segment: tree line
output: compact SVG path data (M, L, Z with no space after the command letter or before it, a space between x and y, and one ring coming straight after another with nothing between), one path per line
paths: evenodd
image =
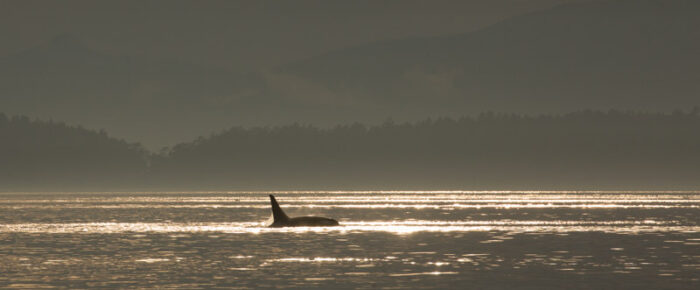
M62 188L113 186L127 180L141 180L146 176L149 153L138 144L116 139L108 136L104 130L96 131L83 128L79 126L70 126L61 122L33 120L26 116L10 116L0 113L0 190L49 189L54 185L58 191Z
M606 112L587 110L565 114L531 116L512 114L484 113L474 117L428 119L417 122L396 123L390 120L378 125L370 126L357 123L327 128L299 124L271 127L233 128L188 142L181 143L156 153L148 152L138 145L111 138L104 133L43 121L30 121L25 117L0 118L0 134L2 155L1 175L10 181L20 177L32 180L44 178L61 181L68 177L91 176L113 181L119 185L175 189L297 189L314 188L343 189L377 188L396 189L461 189L465 188L502 189L541 188L555 189L642 188L694 188L700 184L700 108L692 110L656 113L611 110Z

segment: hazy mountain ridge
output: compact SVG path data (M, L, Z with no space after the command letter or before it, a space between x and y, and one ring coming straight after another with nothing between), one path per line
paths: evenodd
M684 0L622 0L571 4L512 18L476 32L453 36L409 39L372 44L333 52L284 67L284 72L300 75L338 91L351 91L354 97L371 99L388 107L405 102L434 107L436 102L445 107L454 106L454 111L474 110L479 111L491 109L524 112L575 110L582 107L603 108L617 107L651 110L693 105L700 93L700 20L696 16L700 9L700 2ZM417 88L416 83L425 84Z
M155 105L149 101L181 101L183 105L203 104L211 106L206 98L215 95L235 95L235 91L251 82L244 73L237 73L221 68L198 66L175 60L164 59L160 60L128 56L117 56L106 54L90 49L78 39L69 35L62 35L45 44L1 59L4 94L10 97L36 98L42 101L60 101L73 100L86 101L92 99L104 100L106 97L116 109L126 105ZM150 86L155 89L147 96L138 91ZM129 109L139 109L134 106Z
M252 86L257 90L263 81L252 73L233 72L222 68L200 66L174 60L112 55L93 50L73 36L63 35L46 44L0 59L0 105L10 112L49 117L100 128L107 128L131 139L146 138L158 130L172 142L188 135L195 136L203 130L201 124L193 124L193 129L180 120L188 118L197 119L207 114L222 115L220 111L230 108L232 102L251 103L248 92ZM172 131L188 132L184 135L173 135ZM210 121L207 127L214 125Z
M402 39L343 49L270 71L257 72L244 67L236 70L190 64L180 61L105 54L91 49L76 38L69 35L59 37L44 45L0 59L0 106L8 113L58 119L95 128L105 128L117 136L140 141L151 149L236 125L253 126L286 124L296 121L324 126L358 121L375 124L391 116L397 120L419 120L431 116L460 116L489 110L532 114L575 111L584 108L600 109L621 108L648 111L664 111L697 105L700 96L700 19L694 16L700 11L700 2L689 0L616 0L565 5L512 18L478 31L453 36Z

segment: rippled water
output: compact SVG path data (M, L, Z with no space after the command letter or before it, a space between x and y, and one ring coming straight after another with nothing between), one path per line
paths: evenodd
M269 192L102 193L0 193L0 287L32 288L45 287L89 288L103 287L166 288L260 287L339 288L493 288L508 289L577 288L696 289L700 287L700 192L447 192L273 192L289 216L312 215L332 217L340 221L341 227L315 228L269 228Z

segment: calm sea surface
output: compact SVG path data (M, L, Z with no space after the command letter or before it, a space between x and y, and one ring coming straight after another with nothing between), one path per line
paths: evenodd
M273 192L289 216L313 215L337 218L342 226L325 228L266 228L270 216L268 192L62 193L0 193L0 288L28 288L57 287L74 289L107 287L130 288L244 288L269 287L326 288L403 288L535 289L552 288L613 289L700 289L700 192L371 192Z

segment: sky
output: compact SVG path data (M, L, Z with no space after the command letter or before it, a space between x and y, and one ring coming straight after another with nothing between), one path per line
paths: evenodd
M0 56L6 55L40 45L59 35L70 34L80 39L92 48L109 53L180 59L192 63L221 66L230 69L264 69L313 56L331 50L383 40L419 36L446 35L473 31L512 16L569 2L581 2L581 0L471 0L425 1L417 0L383 1L364 0L354 1L315 0L291 1L195 1L166 0L86 1L81 0L49 1L22 0L18 1L1 0L0 5L0 32L1 36Z

